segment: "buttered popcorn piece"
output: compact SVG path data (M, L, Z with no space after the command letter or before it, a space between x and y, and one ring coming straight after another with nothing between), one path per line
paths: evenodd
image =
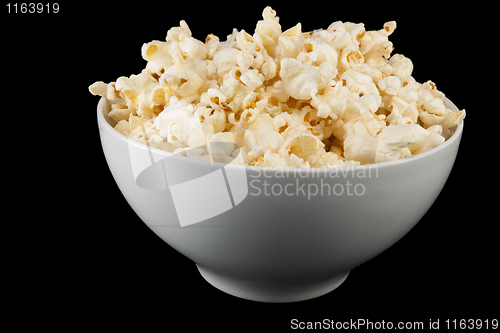
M332 64L327 61L324 62L318 67L306 64L303 64L298 60L290 58L281 59L281 66L280 75L284 82L285 90L287 94L296 99L309 100L320 90L324 90L327 84L334 78L338 71Z
M141 73L106 83L99 81L89 87L91 94L105 97L112 102L109 117L115 121L115 129L124 135L152 147L196 158L227 163L267 167L317 168L350 166L398 160L430 150L441 144L453 134L453 130L465 118L465 110L455 113L444 105L444 96L432 81L417 83L412 76L414 66L410 59L400 54L391 55L395 45L388 38L396 30L396 21L386 22L380 30L367 31L364 24L336 21L327 28L303 33L301 23L283 31L275 11L270 7L265 7L253 33L235 28L225 41L210 33L203 42L193 37L188 24L184 21L169 30L164 41L152 41L141 46L141 54L147 65Z

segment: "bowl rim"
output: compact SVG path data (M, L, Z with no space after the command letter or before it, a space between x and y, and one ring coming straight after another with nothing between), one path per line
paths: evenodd
M369 167L385 168L394 167L429 157L446 149L457 141L460 141L464 126L464 119L456 128L453 134L443 143L438 146L420 154L410 156L402 159L364 165L352 166L343 166L328 168L299 168L300 172L321 172L317 170L331 170L337 168L346 168L353 169L353 171L365 169ZM115 130L105 117L103 113L105 110L104 105L110 101L105 97L101 97L98 103L97 108L98 120L99 126L105 126L107 130L111 132L116 137L123 141L127 140L127 144L132 144L137 147L143 149L151 149L156 154L165 155L165 157L171 157L177 155L172 153L132 140ZM222 167L239 168L243 167L247 169L261 172L266 169L266 172L282 172L287 169L294 170L296 168L262 167L256 166L228 164L217 162L213 163ZM445 97L444 102L445 106L455 112L459 112L459 110L452 101ZM193 163L205 163L205 160L196 159L192 158Z

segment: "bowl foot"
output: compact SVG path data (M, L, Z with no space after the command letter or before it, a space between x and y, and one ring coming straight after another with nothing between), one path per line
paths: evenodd
M307 283L301 282L252 281L239 279L226 275L221 274L197 265L198 269L205 280L215 287L227 293L241 298L255 301L275 303L290 302L294 302L306 300L321 296L330 292L335 289L343 283L347 277L349 271L327 279Z

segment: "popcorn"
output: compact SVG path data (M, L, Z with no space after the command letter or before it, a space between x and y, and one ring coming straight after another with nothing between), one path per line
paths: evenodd
M203 42L194 38L186 22L169 30L164 41L155 40L142 45L141 54L147 64L141 73L106 83L99 81L89 87L90 92L112 101L109 117L114 120L116 130L129 138L156 148L194 158L220 162L263 167L327 168L377 163L396 160L423 153L442 144L465 118L465 110L455 113L444 105L444 96L432 81L417 83L412 76L413 62L401 54L391 54L394 48L389 36L396 30L396 21L386 22L381 30L367 31L362 23L334 22L326 29L303 32L300 23L283 32L275 11L267 6L262 13L263 19L257 22L253 35L247 31L234 29L224 42L211 33Z
M413 69L413 64L410 59L407 58L400 54L394 54L389 60L389 64L392 68L392 74L400 78L405 78L403 77L411 76Z
M397 160L414 154L418 154L424 152L437 146L445 141L444 137L439 134L439 126L435 126L427 130L416 124L409 124L407 125L397 125L386 127L384 131L376 137L368 135L349 135L344 142L344 150L346 159L350 159L358 161L363 164L374 163Z
M338 61L338 53L336 49L332 46L317 33L313 33L310 38L304 39L304 47L305 51L301 52L297 57L302 63L316 66L320 66L323 62L328 61L333 67L337 67Z
M210 156L213 161L225 163L231 163L235 157L239 154L239 150L237 145L235 144L234 135L230 132L221 132L213 135L210 139L208 147Z
M328 82L334 78L337 73L337 69L333 65L326 61L317 67L311 65L303 64L298 60L290 58L281 59L281 66L280 75L284 82L286 93L296 99L310 99L321 89L325 89Z
M177 65L173 65L160 77L159 81L161 86L165 87L169 87L172 91L181 97L189 97L197 93L198 89L202 86L203 81L198 74L194 69L192 65L187 65L183 66Z
M347 160L354 160L359 162L362 164L366 164L373 163L375 159L376 155L378 142L378 138L373 136L367 135L348 135L344 142L344 155Z
M384 28L378 31L371 31L364 33L360 41L360 52L364 55L365 59L373 59L372 61L375 63L382 61L381 57L382 57L388 60L393 49L393 44L388 40L388 36L392 34L396 27L396 21L392 21L384 24Z
M148 62L146 66L146 71L152 75L159 76L167 69L173 64L173 59L170 53L169 47L171 46L171 43L162 42L158 41L153 41L149 43L143 44L141 51L142 57Z
M299 22L296 26L291 28L287 30L278 37L278 44L274 48L270 48L270 55L278 61L285 58L296 58L303 49L303 44L305 39L304 35L301 30L301 25Z
M344 72L340 77L340 81L342 81L343 85L347 87L348 90L352 93L357 93L360 97L366 94L374 94L379 95L379 92L375 84L372 80L371 77L358 71L353 69L349 69Z
M293 154L298 157L303 158L307 157L315 152L319 149L324 147L324 144L317 138L312 134L303 126L301 126L294 128L288 128L285 132L284 136L286 140L281 147L279 151L280 155L289 155Z
M255 31L255 36L262 40L262 44L265 46L273 46L277 44L279 36L281 35L281 27L279 23L279 18L275 17L277 13L269 7L266 7L263 12L263 16L264 20L258 22Z
M213 57L213 64L217 70L217 74L222 77L232 69L237 63L237 57L242 53L240 50L233 48L224 48L226 49L221 49L216 52Z
M401 80L396 76L389 76L382 79L377 83L380 90L380 91L385 93L386 94L394 96L397 95L397 94L401 87Z
M258 73L259 72L255 69L247 69L249 70L245 70L243 74L242 73L239 80L252 90L256 90L255 89L263 84L263 75Z

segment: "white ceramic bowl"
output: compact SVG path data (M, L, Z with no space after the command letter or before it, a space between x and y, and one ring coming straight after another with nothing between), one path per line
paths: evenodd
M181 157L130 140L111 128L112 121L107 115L110 109L110 103L102 97L98 105L98 122L103 149L110 169L117 184L130 205L141 219L165 242L196 263L202 276L215 287L230 294L247 299L266 302L289 302L310 299L332 291L345 280L350 270L384 251L405 235L425 214L441 191L453 166L463 130L463 123L457 127L454 134L443 144L427 152L401 160L366 166L331 169L290 170L219 164ZM445 105L457 112L456 106L446 99Z

